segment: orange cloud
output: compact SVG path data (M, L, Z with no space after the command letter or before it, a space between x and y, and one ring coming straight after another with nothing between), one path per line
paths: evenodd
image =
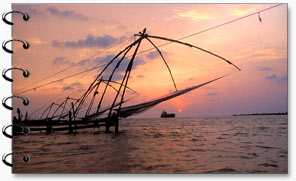
M273 48L264 48L266 49L251 50L253 49L244 50L240 51L241 55L230 58L233 60L251 59L254 60L269 60L282 59L287 58L286 55L286 50L280 50Z
M44 43L41 39L34 37L35 38L31 38L28 40L30 44L40 44Z
M238 8L232 9L230 14L233 16L243 16L248 14L254 11L255 9L256 8L252 6L248 6L244 5L245 6L242 6Z
M195 21L210 20L215 18L215 14L214 14L209 11L208 10L207 12L208 8L206 8L201 10L199 9L191 9L186 11L182 10L174 9L174 16L172 17L179 18L184 18L189 19Z

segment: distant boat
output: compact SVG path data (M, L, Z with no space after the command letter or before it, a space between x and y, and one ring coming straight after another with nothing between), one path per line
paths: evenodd
M165 111L164 110L161 114L161 118L175 117L175 114L173 113L168 113Z

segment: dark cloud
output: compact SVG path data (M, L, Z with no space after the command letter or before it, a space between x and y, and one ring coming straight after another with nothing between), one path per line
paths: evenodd
M160 57L160 55L158 51L156 50L154 51L152 51L147 54L146 57L151 60L155 59L159 57ZM161 52L164 57L169 54L167 53L169 52L162 51Z
M53 40L52 42L52 46L59 47L74 48L93 47L98 47L105 48L117 42L119 42L126 38L125 36L118 38L113 37L109 35L97 36L88 35L86 38L87 39L83 39L75 41L71 41L61 42L57 40Z
M275 74L272 75L264 77L266 78L264 79L269 80L279 83L285 82L289 79L287 78L289 77L285 76L280 77L282 76L278 76Z
M68 19L80 21L84 22L87 21L92 21L96 24L101 24L104 26L109 26L109 25L113 26L115 25L118 29L122 29L126 28L125 25L121 24L119 21L111 19L106 19L106 17L92 17L86 16L80 13L76 12L72 10L60 10L55 7L50 7L44 10L39 7L41 6L36 5L35 4L33 9L31 5L23 4L13 4L12 7L13 10L19 10L25 12L29 14L32 20L35 19L42 17L42 19L46 17L55 17L61 19ZM99 18L101 19L96 19Z
M211 92L206 95L208 96L216 96L217 94L217 92Z
M137 78L144 78L144 75L138 75Z
M160 56L160 55L157 50L155 51L150 52L147 54L147 58L151 59L151 60L156 58Z
M53 65L57 66L64 65L73 65L73 63L71 63L67 57L57 57L53 60L52 64L53 62Z
M260 71L271 71L273 69L269 67L262 67L257 69Z
M130 61L130 58L125 58L121 63L119 67L116 70L116 71L113 76L112 80L119 80L123 78L125 72L128 65ZM115 55L111 54L104 57L99 57L95 59L92 63L95 65L101 64L103 65L109 63ZM103 76L104 79L108 79L112 72L118 62L118 61L114 62L105 70L105 71L102 76ZM140 65L145 64L145 61L142 59L138 57L135 58L133 65L133 69L137 68ZM118 59L117 59L115 60L120 60Z
M69 86L65 86L64 88L63 86L63 90L74 90L74 88Z
M266 77L264 78L268 80L273 80L277 78L278 77L274 74Z
M78 20L83 21L87 21L91 20L90 18L83 15L79 13L75 12L71 10L61 11L56 8L52 7L48 8L45 10L51 14L51 15L56 16L60 18L69 18Z
M12 8L13 10L17 10L28 13L30 16L30 17L34 19L34 17L38 16L37 17L43 16L47 13L44 11L42 11L35 8L31 8L33 7L31 5L23 4L12 4Z
M75 82L77 83L73 83L67 86L65 86L64 85L63 90L75 90L73 89L78 90L82 90L83 87L82 86L80 82Z
M93 21L97 23L99 23L105 25L115 25L119 27L117 28L124 28L125 26L118 21L116 20L101 18L103 19L92 18L94 17L89 17L79 13L72 10L65 10L63 11L58 9L54 7L51 7L46 9L46 13L47 11L50 15L55 16L59 18L70 19L81 21Z
M64 83L64 80L62 79L60 80L58 80L57 83L62 84Z
M111 59L117 55L111 54L109 55L108 55L104 57L99 57L95 59L95 62L100 64L104 64L109 63ZM121 63L117 70L120 71L125 71L129 62L130 62L130 58L125 58ZM133 68L136 68L138 65L145 64L145 61L138 57L136 57L133 64ZM113 62L115 63L111 64L112 69L116 66L117 62ZM121 57L120 57L115 60L120 60Z
M29 8L26 10L24 11L27 12L30 16L30 17L34 18L34 17L38 16L38 17L46 15L45 14L45 12L43 11L38 10L38 9L33 8Z
M81 61L80 60L79 65L83 66L87 64L86 63L90 60L88 59L86 59Z
M63 43L58 41L59 40L53 40L52 42L52 46L57 47L62 47L63 45Z

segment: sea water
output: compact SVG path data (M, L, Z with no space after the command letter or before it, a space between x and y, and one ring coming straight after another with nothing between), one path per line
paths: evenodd
M25 136L15 136L13 140L13 151L30 155L30 163L24 163L20 155L13 155L13 173L288 173L288 115L268 115L264 116L234 116L191 118L182 118L126 119L120 120L119 127L120 131L117 136L114 132L106 134L103 127L99 129L78 130L77 134L69 135L65 132L57 132L49 134L43 133L35 133Z

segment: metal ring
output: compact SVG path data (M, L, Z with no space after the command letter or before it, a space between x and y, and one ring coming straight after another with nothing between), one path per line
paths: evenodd
M30 74L29 70L21 69L23 68L11 67L13 68L5 69L2 71L2 77L6 80L10 82L13 82L13 79L6 76L6 73L11 70L16 69L14 70L19 70L23 71L23 76L26 78L30 76Z
M5 154L3 155L2 158L3 163L8 166L13 167L13 164L8 162L7 160L6 162L6 158L11 155L16 154L18 154L22 156L23 157L23 161L26 163L28 163L30 160L30 156L26 155L22 154L24 153L16 152L11 152L13 153Z
M23 48L25 49L29 49L30 45L27 41L24 41L16 39L11 39L13 40L3 41L2 46L3 50L7 52L7 53L11 53L12 55L13 52L14 51L7 48L6 47L7 43L14 41L17 41L22 43L23 44Z
M26 98L21 96L12 96L8 97L4 97L2 101L2 105L7 109L12 110L14 109L12 107L7 105L6 102L8 99L12 98L16 97L14 98L19 98L23 100L24 107L25 106L29 105L30 102L29 99Z
M28 21L30 18L29 14L25 12L17 11L9 11L11 12L3 13L2 18L3 22L4 22L9 25L13 25L13 23L7 20L6 17L8 14L17 13L22 14L23 15L23 19L24 21Z
M21 133L25 134L23 135L28 135L30 132L30 128L23 124L11 124L13 125L4 126L2 129L2 131L3 135L7 137L12 139L13 138L13 134L11 135L6 132L7 128L14 126L18 126L17 127L21 128Z

